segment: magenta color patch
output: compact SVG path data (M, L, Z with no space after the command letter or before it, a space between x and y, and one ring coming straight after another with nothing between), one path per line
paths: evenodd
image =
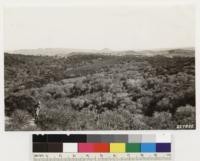
M92 143L78 143L78 152L94 152L95 148L94 150L94 144Z

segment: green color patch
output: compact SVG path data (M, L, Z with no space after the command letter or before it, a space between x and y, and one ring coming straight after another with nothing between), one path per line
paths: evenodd
M141 152L141 144L139 143L127 143L126 146L126 152Z

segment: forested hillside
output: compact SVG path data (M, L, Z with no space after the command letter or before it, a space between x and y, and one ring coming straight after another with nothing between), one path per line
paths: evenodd
M127 130L150 129L160 129L195 128L195 58L190 56L175 56L171 57L158 55L152 56L147 56L127 55L121 56L94 54L83 54L77 53L68 57L48 56L37 56L14 54L5 53L5 109L7 117L6 122L6 130L101 130ZM40 105L40 110L36 120L31 112L32 106Z

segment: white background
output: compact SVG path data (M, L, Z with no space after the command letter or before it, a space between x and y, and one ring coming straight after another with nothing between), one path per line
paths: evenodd
M0 129L1 127L0 136L0 160L5 161L27 161L31 160L31 136L32 132L4 132L4 112L3 75L3 22L3 16L2 18L3 10L3 4L15 4L19 5L23 3L30 4L54 4L54 3L58 4L85 3L83 4L91 3L108 5L124 3L166 3L166 0L159 0L155 1L151 0L146 1L142 0L138 1L134 0L131 1L127 0L122 1L116 0L90 0L92 1L84 0L50 0L8 0L2 1L0 0L1 5L0 12L0 73L0 117ZM197 126L197 130L187 131L184 130L180 131L124 131L106 132L109 133L126 133L124 134L133 133L154 133L156 132L163 133L165 132L173 134L174 138L174 161L200 161L200 132L199 127L200 121L199 98L200 82L199 84L200 60L199 54L200 48L200 26L199 22L200 16L200 1L194 1L188 0L187 2L195 2L198 9L197 8L196 21L197 19L196 28L196 110L197 118L196 116ZM104 132L92 132L86 131L88 132L78 132L81 133L106 133ZM174 0L168 0L167 3L174 3ZM177 2L184 3L180 0ZM49 133L55 133L54 131ZM39 131L35 133L40 133ZM65 131L61 133L66 133ZM75 133L74 131L70 133Z

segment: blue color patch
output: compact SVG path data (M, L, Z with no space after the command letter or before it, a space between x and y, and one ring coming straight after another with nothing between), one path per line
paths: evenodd
M150 153L155 152L156 152L156 144L154 143L141 143L141 152L149 153L148 152Z

